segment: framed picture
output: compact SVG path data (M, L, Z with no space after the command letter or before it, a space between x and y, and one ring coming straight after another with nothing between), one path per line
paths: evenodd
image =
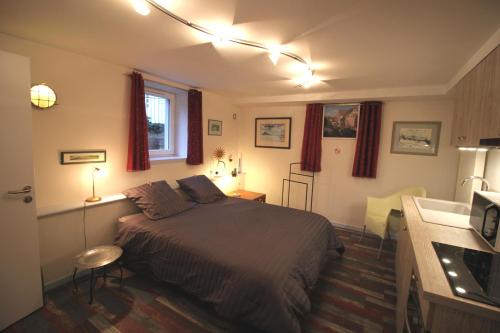
M438 154L439 140L440 134L441 122L394 122L393 127L391 149L391 153L400 154L428 155L432 155L434 156Z
M360 104L329 104L324 106L323 111L323 137L340 138L356 138L358 125L359 112Z
M222 136L222 121L209 119L208 122L208 135L211 135Z
M92 151L64 151L60 153L60 163L64 165L67 164L72 164L95 163L102 163L106 162L106 150L94 150Z
M270 148L290 149L291 143L291 124L292 120L289 116L285 118L255 118L255 147Z

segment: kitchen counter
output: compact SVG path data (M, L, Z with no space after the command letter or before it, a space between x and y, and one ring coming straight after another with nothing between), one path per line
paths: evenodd
M403 244L398 244L398 250L396 268L396 273L398 281L398 298L403 298L407 290L400 290L408 285L406 276L400 276L405 274L405 260L408 267L413 261L413 269L410 273L418 282L419 296L426 328L434 332L500 332L500 308L458 297L453 294L442 267L432 245L431 241L488 252L493 252L487 245L473 230L456 228L447 226L423 222L412 196L402 196L402 203L404 218L401 225L402 237L406 231L408 236L401 238ZM399 317L403 311L402 306L406 306L406 302L398 299ZM398 318L398 330L402 327L401 318Z

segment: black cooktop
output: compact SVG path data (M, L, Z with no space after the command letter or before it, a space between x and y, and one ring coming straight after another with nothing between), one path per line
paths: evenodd
M453 292L457 296L469 299L494 306L500 307L500 254L495 254L434 242L432 243Z

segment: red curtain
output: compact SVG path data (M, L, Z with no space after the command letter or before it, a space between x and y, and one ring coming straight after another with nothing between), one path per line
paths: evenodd
M306 108L306 114L301 156L301 170L314 172L321 171L321 155L322 133L323 111L323 104L308 104Z
M382 112L382 102L364 102L361 103L355 155L352 174L353 177L359 177L376 178L379 148Z
M190 165L198 165L203 163L203 140L202 117L202 92L197 90L191 89L188 93L188 150L186 163Z
M131 74L132 85L131 83L131 103L129 127L128 158L127 165L127 171L140 171L150 169L148 138L148 128L145 104L144 81L142 75L135 72Z

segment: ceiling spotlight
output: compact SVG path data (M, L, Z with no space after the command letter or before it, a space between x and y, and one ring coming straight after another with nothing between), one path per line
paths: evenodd
M208 34L212 35L211 36L211 41L213 45L217 47L221 47L225 46L230 42L233 37L232 34L231 27L218 27Z
M212 43L213 45L218 47L223 46L228 43L229 39L226 36L218 34L214 34L212 38Z
M135 11L141 15L146 16L150 14L150 9L146 1L142 0L133 0L132 4Z
M269 57L272 63L276 66L278 62L281 55L282 47L279 45L272 45L268 47L269 53Z
M319 82L321 81L315 76L314 75L314 71L310 68L308 68L305 74L301 77L300 77L296 80L299 86L301 86L306 89Z

